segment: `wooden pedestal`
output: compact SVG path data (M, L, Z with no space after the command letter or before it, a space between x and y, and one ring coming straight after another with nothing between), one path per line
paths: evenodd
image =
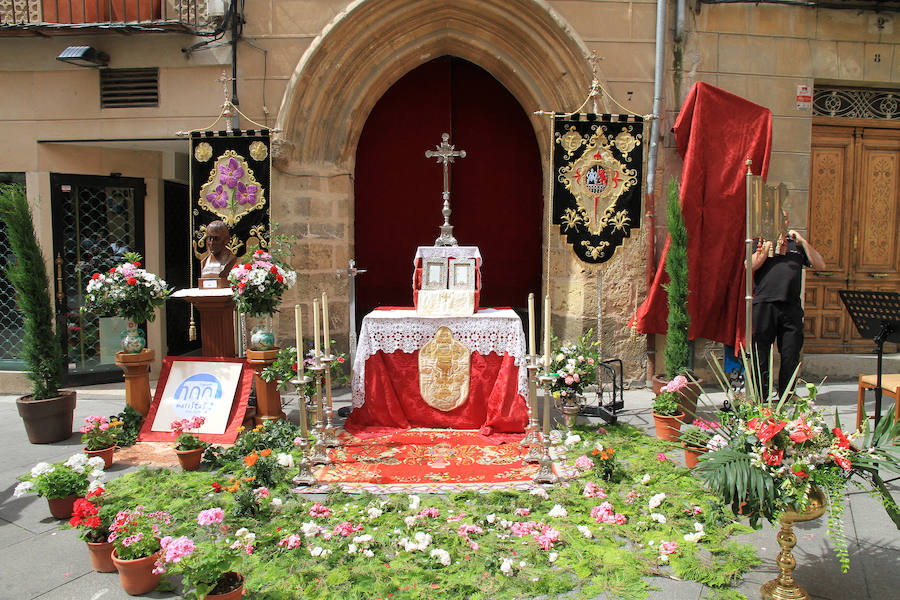
M193 295L184 295L185 299L197 308L200 317L201 331L202 355L209 357L236 357L234 326L234 311L235 307L231 296L217 295L213 296Z
M121 367L124 371L126 394L126 403L144 416L148 414L151 398L149 383L149 368L155 357L155 352L145 348L139 353L135 354L120 352L116 353L116 365Z
M277 381L266 382L260 375L261 371L272 364L278 355L278 348L264 351L256 351L248 349L246 353L247 364L255 371L254 380L256 391L256 398L257 402L255 420L257 426L267 420L285 419L286 415L282 410L280 393L277 388Z

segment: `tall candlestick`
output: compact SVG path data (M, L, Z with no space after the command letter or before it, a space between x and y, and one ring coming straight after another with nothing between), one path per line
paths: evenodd
M297 377L302 379L304 375L303 353L302 324L301 307L298 303L295 307L295 323L296 345Z
M329 324L328 305L327 292L322 292L322 299L323 322L324 344L324 351L325 355L330 355L330 345Z
M534 309L534 293L529 293L527 303L528 301L528 316L529 338L529 354L533 356L535 353L535 335L534 322L535 318Z
M550 307L550 296L549 294L545 296L544 307L544 362L545 370L549 370L550 362L550 343L551 345L550 336L551 338L550 329L550 316L551 312Z
M319 313L319 306L318 299L313 299L313 311L314 333L314 350L317 363L320 355L320 336Z

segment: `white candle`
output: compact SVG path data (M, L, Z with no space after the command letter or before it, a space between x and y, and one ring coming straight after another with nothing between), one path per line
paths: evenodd
M534 355L536 350L535 345L535 335L534 322L535 318L534 309L534 293L529 293L527 301L528 305L528 316L529 338L529 354Z
M295 307L295 323L296 345L297 375L297 377L302 379L304 373L303 354L302 325L301 307L298 303Z
M319 306L318 299L313 299L313 304L314 337L314 351L316 360L318 360L320 353L320 336L319 313Z
M544 362L545 370L549 370L550 362L550 336L551 338L550 329L550 316L551 312L550 307L550 298L549 294L545 297L544 306Z
M324 347L324 352L326 356L330 355L330 343L329 324L328 305L327 292L322 292L322 299L323 323Z

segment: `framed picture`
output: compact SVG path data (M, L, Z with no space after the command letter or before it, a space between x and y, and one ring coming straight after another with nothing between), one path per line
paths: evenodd
M475 258L466 258L464 259L450 259L450 273L449 288L460 290L475 290Z
M174 437L171 427L172 421L202 415L206 420L197 433L203 441L219 443L234 443L245 414L254 372L241 358L185 357L165 357L154 397L138 437L138 441L172 441Z
M438 290L447 288L447 260L443 258L423 258L422 287L423 290Z

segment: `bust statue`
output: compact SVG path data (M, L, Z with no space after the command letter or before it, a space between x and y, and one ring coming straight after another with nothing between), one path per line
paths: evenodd
M228 274L235 264L237 260L235 256L226 246L230 238L230 233L225 223L220 220L214 220L206 227L206 242L209 252L201 264L201 278L227 278Z

